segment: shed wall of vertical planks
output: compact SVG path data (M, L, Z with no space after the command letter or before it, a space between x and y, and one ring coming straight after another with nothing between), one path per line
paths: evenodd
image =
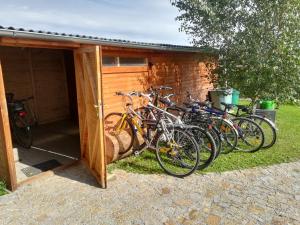
M146 57L150 65L142 66L103 67L103 80L104 104L104 110L105 114L112 112L119 112L123 110L121 98L115 95L115 91L125 91L139 90L143 91L152 86L166 85L173 87L173 91L176 95L175 99L179 102L183 102L186 96L186 92L188 91L192 94L194 98L198 98L204 100L209 90L213 88L211 71L216 65L216 57L207 55L202 53L176 53L172 52L138 51L120 49L104 48L103 52L103 56L107 56Z
M69 108L67 78L65 68L63 50L44 49L32 48L8 47L4 47L0 46L0 58L2 62L4 81L6 92L14 93L16 99L20 99L32 96L35 98L29 103L35 114L40 124L47 123L63 119L68 118L70 113Z

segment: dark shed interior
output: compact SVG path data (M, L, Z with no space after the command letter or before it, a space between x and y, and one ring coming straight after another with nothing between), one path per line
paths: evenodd
M73 51L68 50L52 49L9 47L0 46L0 58L2 66L5 90L6 93L14 93L14 100L24 99L32 96L34 98L25 102L25 107L28 114L27 117L31 126L33 141L32 147L28 149L21 147L13 138L14 156L18 182L25 180L30 177L46 170L62 165L68 164L80 159L80 143L78 123L78 116Z

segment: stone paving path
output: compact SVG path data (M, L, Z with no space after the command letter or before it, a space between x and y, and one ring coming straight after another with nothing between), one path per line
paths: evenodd
M185 179L178 179L164 175L149 175L133 174L122 171L116 171L115 179L109 182L109 189L105 190L97 188L97 184L91 176L87 176L84 167L80 165L22 187L15 193L0 197L0 224L14 224L18 225L25 224L73 224L123 224L141 225L146 224L182 225L197 224L223 225L228 224L248 225L257 224L300 224L300 161L292 163L276 165L264 168L257 168L240 171L227 172L220 174L193 175Z

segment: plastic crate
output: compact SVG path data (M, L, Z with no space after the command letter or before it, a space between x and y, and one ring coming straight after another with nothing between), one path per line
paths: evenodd
M269 119L275 123L276 121L276 110L260 109L256 109L255 114L261 116L265 117Z
M228 104L231 104L232 102L232 89L218 89L210 91L209 92L210 101L212 102L212 106L216 108L224 110L224 106L220 104L222 103L221 102Z
M233 89L232 96L232 104L237 105L239 104L239 98L240 92L237 90Z

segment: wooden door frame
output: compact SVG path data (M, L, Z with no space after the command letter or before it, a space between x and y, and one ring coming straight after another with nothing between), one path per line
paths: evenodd
M13 191L16 190L17 186L17 181L13 149L9 119L6 99L5 92L4 81L1 63L0 61L0 163L3 165L0 165L0 178L4 180L5 181L8 188L9 189Z

